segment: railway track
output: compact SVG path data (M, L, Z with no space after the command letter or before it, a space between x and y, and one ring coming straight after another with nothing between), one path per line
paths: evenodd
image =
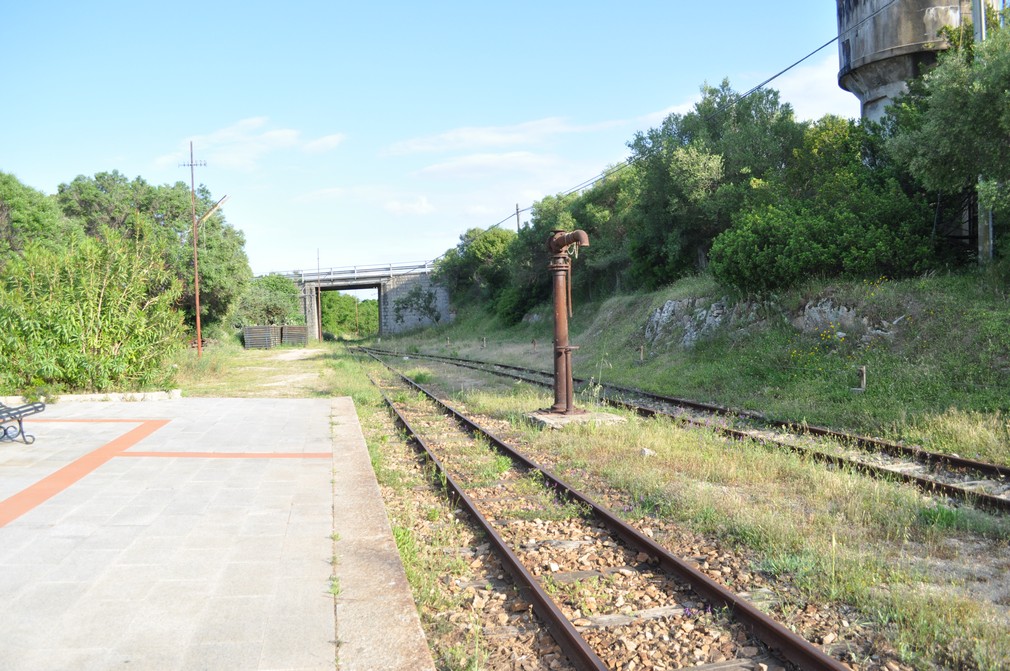
M803 669L845 669L850 668L766 615L745 598L730 591L689 562L678 557L494 435L372 354L392 372L380 385L387 402L439 472L437 476L461 507L479 524L517 588L553 636L573 666L579 669L666 669L687 666L705 669L776 669L791 665Z
M758 413L732 410L726 407L663 395L616 385L599 385L596 392L602 402L647 416L667 416L689 425L706 427L736 439L761 441L801 453L819 461L842 467L848 467L874 477L897 480L911 484L929 493L942 496L993 512L1010 513L1010 468L865 436L858 436L826 428L768 418ZM433 355L410 354L415 358L442 362L544 386L552 386L552 373L519 366ZM399 356L393 351L368 349L375 356ZM585 390L593 381L575 377L575 383Z

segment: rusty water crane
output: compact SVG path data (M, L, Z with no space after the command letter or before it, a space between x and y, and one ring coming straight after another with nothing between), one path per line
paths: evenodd
M572 414L578 412L573 406L573 381L571 361L571 352L577 348L570 345L569 340L568 319L572 314L571 289L571 261L569 249L574 246L577 254L578 247L589 247L589 236L582 230L569 231L553 231L547 245L551 255L549 266L552 278L554 317L554 381L555 403L550 409L551 413Z

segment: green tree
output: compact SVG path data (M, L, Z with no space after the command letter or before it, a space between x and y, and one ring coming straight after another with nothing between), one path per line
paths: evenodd
M253 276L244 249L245 238L243 233L224 221L224 217L218 211L201 224L198 233L198 243L201 321L206 326L224 321L241 296ZM182 300L182 304L189 323L195 323L195 306L192 277L192 232L186 236L187 264L179 271L186 282ZM209 200L209 193L204 201Z
M641 173L640 190L636 205L638 225L633 227L630 237L631 270L634 277L649 287L656 287L704 265L704 257L711 239L716 233L715 221L706 210L706 206L713 198L723 176L722 158L691 145L665 149L649 159Z
M13 175L0 172L0 267L4 264L12 252L21 252L29 242L60 249L82 236L83 230L63 216L56 202L42 193L23 184Z
M368 336L377 334L379 329L378 312L378 302L374 300L360 300L354 296L333 291L325 291L322 295L322 320L323 330L336 336Z
M804 126L794 121L791 106L780 103L777 92L764 88L745 97L733 91L726 80L719 87L703 86L701 100L690 113L669 115L660 127L636 135L629 145L637 176L637 193L629 215L629 244L632 277L645 287L656 287L704 266L711 240L730 226L733 218L749 201L753 181L772 178L786 166L793 149L800 144Z
M991 18L987 41L975 45L970 39L941 55L937 66L925 74L909 95L899 99L891 106L892 130L889 147L898 160L906 162L912 174L929 189L950 194L971 188L978 182L980 203L1003 213L1010 211L1010 106L1007 92L1010 88L1010 31L1001 28Z
M355 315L356 300L354 296L334 291L326 291L322 293L321 304L323 330L338 336L354 333L356 328Z
M552 230L572 230L578 227L570 210L577 197L573 195L546 196L533 205L531 219L511 240L504 261L507 271L504 275L504 286L497 291L494 302L489 305L492 311L507 324L518 323L526 313L536 305L549 297L551 289L547 265L549 258L546 245Z
M578 294L604 295L620 289L627 284L627 275L631 264L629 232L632 224L631 212L638 193L638 176L634 167L626 165L608 167L607 176L579 195L567 208L572 217L572 228L586 230L591 242L591 251L579 262L578 281L573 283L573 291Z
M377 300L373 299L359 300L357 317L358 323L358 334L362 336L369 336L379 333L379 304Z
M637 173L634 165L609 166L605 177L581 193L545 197L533 205L531 219L510 243L508 251L508 276L505 287L497 294L493 307L496 314L507 324L518 323L529 310L550 297L551 285L548 268L549 255L545 245L553 231L583 229L589 234L592 250L579 262L572 292L578 296L604 295L625 285L630 262L628 230L632 224L629 213L638 195Z
M68 184L61 184L58 188L56 199L66 216L80 223L91 236L104 228L114 229L129 235L137 224L138 218L137 213L143 208L145 214L151 214L144 205L152 188L139 177L132 182L116 170L97 173L93 178L80 175Z
M153 239L162 251L167 265L182 282L185 289L179 302L190 325L196 324L193 285L192 208L190 187L181 181L172 185L152 186L140 177L131 180L114 170L98 173L93 177L79 176L69 183L60 185L56 199L66 216L90 234L106 228L118 231L126 237L142 237ZM252 274L244 250L244 235L227 223L220 209L203 223L198 234L201 306L201 321L209 325L224 320L241 295ZM198 217L211 209L215 201L208 189L201 185L196 192L196 208Z
M446 252L436 265L435 278L455 296L467 295L492 302L508 280L509 274L509 264L508 249L517 233L507 229L494 227L487 230L476 228L470 229L460 236L460 242L455 248Z
M236 327L259 325L295 325L304 324L305 320L301 305L298 285L291 279L281 275L272 274L254 278L248 284L239 301L232 320Z
M773 180L754 184L749 206L741 210L730 229L716 237L710 255L712 273L722 283L746 292L762 292L795 285L813 276L877 277L883 275L894 277L922 272L936 263L930 233L932 214L923 194L906 190L897 169L882 152L878 136L861 123L827 115L805 131L802 146L796 149L787 168Z

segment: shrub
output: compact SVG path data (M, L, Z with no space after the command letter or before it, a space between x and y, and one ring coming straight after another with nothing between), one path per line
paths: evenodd
M720 283L747 292L764 292L795 286L812 277L900 277L920 273L936 264L927 221L919 204L906 197L898 188L880 190L862 189L851 202L841 204L833 210L813 209L790 199L745 211L736 218L734 226L715 238L710 255L710 269Z
M301 309L299 286L291 279L281 275L272 274L254 278L246 287L239 301L233 319L234 326L238 327L258 325L304 325L305 319Z
M710 269L720 283L745 291L764 292L793 285L812 275L829 274L837 270L837 253L833 244L831 226L824 218L808 212L770 205L741 216L734 227L715 238L710 255Z
M72 244L66 251L55 251L33 243L10 259L0 275L0 361L18 363L0 368L0 388L8 392L21 392L42 386L60 389L104 390L122 387L140 387L167 383L171 376L166 357L180 345L183 330L181 314L173 307L180 293L180 286L165 266L161 252L143 241L125 239L118 233L105 229L98 238L86 238Z
M540 287L518 286L510 283L503 288L494 304L494 313L508 326L514 325L521 322L526 313L532 309L543 300L543 291L538 290Z

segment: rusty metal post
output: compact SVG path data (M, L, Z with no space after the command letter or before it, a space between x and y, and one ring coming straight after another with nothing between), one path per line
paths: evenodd
M549 412L570 414L574 412L571 352L577 348L570 345L569 340L568 318L571 314L571 260L567 250L571 245L589 246L588 236L582 229L571 232L554 231L548 241L548 248L551 254L549 267L552 277L554 317L555 324L554 335L554 378L555 401Z
M554 316L554 382L555 402L549 411L557 413L569 413L572 409L569 392L572 376L568 363L570 359L570 351L568 327L567 280L570 269L570 259L566 253L552 255L549 267L552 276Z

